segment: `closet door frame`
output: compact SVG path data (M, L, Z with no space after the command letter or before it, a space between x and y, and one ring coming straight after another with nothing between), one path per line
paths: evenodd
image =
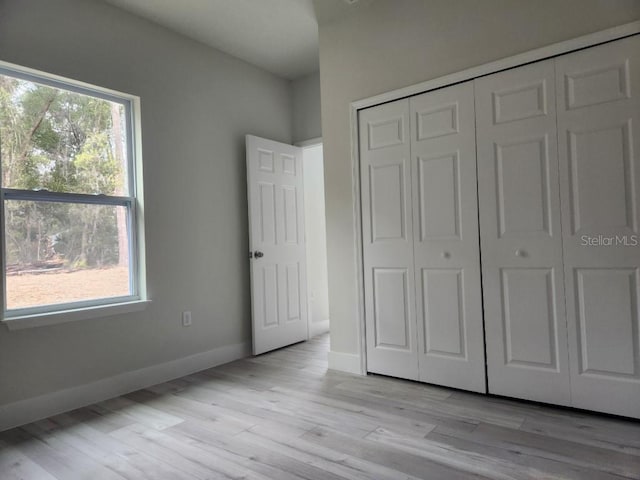
M537 49L424 82L350 103L351 153L354 233L355 243L355 263L357 283L357 325L359 342L358 365L354 362L344 366L344 370L365 375L367 371L366 344L364 274L363 239L361 207L361 188L359 138L359 111L366 108L412 96L516 67L565 54L634 35L640 34L640 20L629 23Z

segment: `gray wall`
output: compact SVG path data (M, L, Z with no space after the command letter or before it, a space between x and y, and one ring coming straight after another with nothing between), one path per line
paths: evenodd
M322 101L322 127L324 144L330 312L331 324L331 347L333 352L358 353L357 304L352 185L350 150L349 104L353 101L441 76L543 46L635 20L640 18L640 2L636 0L407 0L375 0L369 5L365 5L354 14L320 27L320 62Z
M320 87L320 78L319 71L292 81L293 133L293 142L296 143L311 139L322 137L321 114Z
M0 0L0 59L140 96L142 103L142 113L148 282L152 303L144 312L13 332L0 327L0 405L223 346L250 341L250 312L244 134L249 133L290 143L292 119L290 83L254 67L94 0ZM193 311L193 327L183 328L180 323L180 310Z

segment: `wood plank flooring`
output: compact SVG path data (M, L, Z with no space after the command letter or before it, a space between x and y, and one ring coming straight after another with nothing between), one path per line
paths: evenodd
M484 396L378 376L361 377L327 370L328 335L254 358L245 359L18 428L0 433L0 480L155 479L359 480L436 479L572 479L577 480L640 479L640 422Z

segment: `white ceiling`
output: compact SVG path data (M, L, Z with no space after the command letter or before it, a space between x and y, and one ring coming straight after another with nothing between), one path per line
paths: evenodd
M193 39L251 63L284 78L293 79L315 72L319 68L317 11L321 24L330 21L356 7L372 0L359 0L351 6L347 0L151 0L104 0L109 3L168 28Z

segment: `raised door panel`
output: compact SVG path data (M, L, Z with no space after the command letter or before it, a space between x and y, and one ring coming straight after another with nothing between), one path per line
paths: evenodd
M377 121L371 121L367 123L367 150L371 151L404 144L406 135L405 131L406 127L406 120L400 111L400 116L394 116Z
M258 185L259 196L258 197L260 217L259 218L259 237L262 245L276 245L278 240L277 238L276 215L276 202L275 198L276 188L274 184L269 182L260 182Z
M287 311L285 321L290 322L301 321L301 301L300 290L301 284L300 271L300 267L299 263L285 264L286 302Z
M473 83L469 82L420 95L410 99L411 119L411 161L413 188L414 247L416 294L416 307L419 349L419 372L421 381L470 390L484 392L486 387L485 376L477 210L475 129Z
M389 162L370 166L369 181L371 209L371 242L374 243L383 241L406 240L405 229L406 210L405 177L405 159L393 159Z
M374 324L375 348L410 350L413 342L409 336L412 329L409 324L410 320L409 290L408 273L406 269L376 268L373 272Z
M501 284L503 307L503 317L505 364L525 368L558 370L557 354L558 332L555 303L564 299L557 299L553 281L553 273L550 269L518 268L501 269Z
M548 140L548 134L540 137L524 138L505 143L495 144L498 231L498 237L513 236L541 236L545 237L551 235L550 224L550 192L549 187L550 173Z
M632 155L633 126L630 118L623 118L612 121L606 118L600 118L590 124L587 129L574 128L567 131L568 139L567 143L569 166L569 200L571 204L571 223L574 233L589 233L626 230L630 233L636 233L637 199L636 186L628 172L633 172Z
M297 189L295 186L285 185L282 188L283 208L282 215L282 219L284 234L283 238L285 243L296 245L299 243L299 234L300 228L298 224L298 213L299 208L298 201L299 197Z
M446 102L421 109L416 111L415 119L416 123L416 140L421 141L458 133L459 114L458 101Z
M634 379L640 382L640 370L638 366L638 268L612 268L608 269L576 269L577 296L576 300L578 317L579 367L580 374Z
M462 272L457 269L422 269L422 296L424 304L424 316L423 314L425 354L427 356L464 358L466 356L465 321Z
M505 88L497 88L493 93L492 100L494 125L528 119L540 116L544 116L548 114L547 107L548 103L547 94L547 83L546 79L542 78L529 83L525 82L518 82L517 86L509 86Z
M480 78L475 81L477 134L479 210L482 252L482 273L487 352L488 387L491 393L551 403L570 405L569 371L566 335L558 170L554 62L550 60Z
M611 61L600 61L598 66L593 68L587 67L574 72L565 72L563 80L566 94L564 107L569 110L630 98L631 94L629 81L630 77L628 58L620 57Z
M282 170L284 174L289 175L296 176L298 172L297 172L295 156L287 154L281 154L280 156L282 163Z
M275 168L274 151L261 148L257 148L258 162L258 170L269 173L275 173Z
M459 239L461 230L460 178L460 169L458 152L432 157L425 156L417 159L418 165L419 213L420 241L424 242L430 239Z
M264 263L258 267L255 282L255 303L254 308L260 310L256 312L259 316L260 322L257 326L262 329L277 327L279 323L278 298L278 291L277 293L278 284L277 265Z
M361 195L365 304L365 316L367 368L370 372L417 380L417 361L413 242L412 196L409 130L409 100L401 100L364 110L359 113Z
M638 271L640 267L639 226L640 150L640 35L628 38L561 57L556 59L558 98L557 104L560 169L562 189L563 241L571 365L572 404L577 407L640 418L640 369L638 315Z

